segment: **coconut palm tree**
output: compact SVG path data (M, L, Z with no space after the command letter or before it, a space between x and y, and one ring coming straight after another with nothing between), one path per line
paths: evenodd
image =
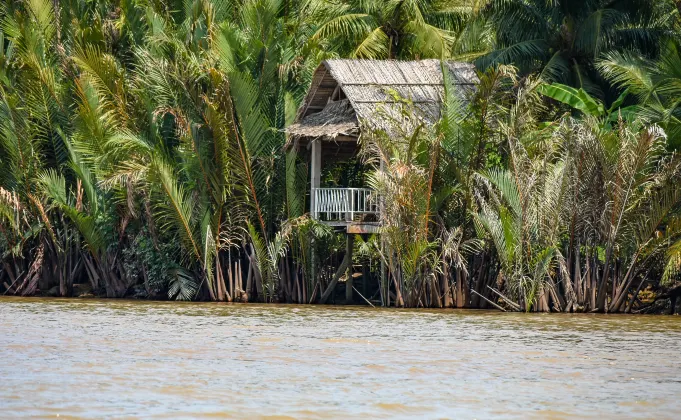
M283 192L276 173L284 168L281 150L284 140L281 131L295 104L295 94L286 93L284 86L294 84L298 73L313 65L295 55L295 44L284 43L283 2L248 1L235 10L228 2L192 1L178 8L124 2L118 10L89 2L60 3L37 0L26 4L10 4L3 14L5 28L11 32L8 43L3 42L2 66L3 110L3 162L14 170L3 173L2 185L8 197L4 214L15 216L18 209L31 209L36 226L61 227L45 217L52 215L77 229L95 263L104 261L116 236L125 245L127 228L139 229L179 240L184 253L173 267L177 286L170 289L173 296L192 298L203 279L211 299L226 299L221 267L225 251L237 245L251 219L266 242L283 214ZM87 275L102 277L96 263ZM113 284L113 296L126 292ZM24 204L17 208L15 197L21 196ZM42 237L55 237L52 229ZM8 243L20 243L12 236ZM52 249L65 249L57 243Z
M603 76L621 89L629 92L636 97L637 101L640 106L637 111L638 116L652 123L656 123L663 127L669 137L669 145L677 150L681 145L681 40L669 40L663 47L662 53L658 59L651 62L643 56L632 51L606 53L598 62L597 67Z
M631 50L639 51L649 57L656 57L660 52L660 41L673 30L674 6L670 1L663 2L650 0L640 1L562 0L549 2L542 0L493 0L487 8L487 14L496 31L496 46L494 50L477 61L478 66L483 69L496 63L515 64L525 75L536 71L545 81L558 82L584 89L592 95L603 97L604 93L603 86L594 67L594 63L602 54L614 51Z
M326 46L342 56L365 58L441 58L458 57L462 59L472 59L484 52L491 39L489 27L474 18L484 2L478 1L457 0L453 1L390 0L352 1L340 3L327 0L307 0L300 10L310 17L310 22L319 22L312 39L324 40Z

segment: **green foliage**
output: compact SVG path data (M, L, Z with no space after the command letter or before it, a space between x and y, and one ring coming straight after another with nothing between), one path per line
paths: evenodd
M492 0L487 11L487 17L495 28L496 41L495 50L477 60L478 66L483 69L499 63L517 65L523 74L538 73L546 82L557 82L583 89L591 95L602 97L606 94L607 86L603 84L594 68L595 61L603 54L625 51L638 51L651 58L660 55L660 43L674 27L673 16L678 13L673 2L650 0L630 2L604 2L596 0L560 0L547 2L543 0Z
M561 84L555 83L550 85L546 84L539 86L538 91L542 94L563 103L588 115L595 117L604 116L605 110L603 104L593 98L582 88L577 89Z
M620 52L614 52L607 54L597 63L597 67L603 76L619 87L629 92L636 97L639 106L635 109L637 116L647 121L657 123L664 128L669 138L670 146L677 150L681 145L681 70L681 48L679 47L681 40L677 39L668 40L663 46L662 53L656 61L651 62L644 56L632 51Z
M189 278L194 284L194 293L189 294L191 287L180 283L176 285L177 289L170 288L170 284L178 281L178 271L181 267L176 259L179 250L177 244L169 241L155 244L153 240L146 228L138 234L128 247L122 251L125 262L125 268L127 276L141 280L150 296L154 297L163 295L166 290L169 298L180 297L188 297L184 300L191 300L198 289L198 285L193 277ZM189 282L185 277L184 282Z
M330 57L475 60L480 70L478 86L467 91L445 76L441 120L432 126L420 120L417 106L391 92L409 129L367 133L363 140L365 162L384 165L384 173L359 163L325 169L326 180L349 186L369 184L385 202L382 236L389 246L383 247L377 237L362 245L365 254L384 259L404 305L420 305L420 293L439 278L468 275L472 256L484 252L501 265L509 293L522 298L528 310L565 275L572 248L581 249L603 267L607 290L611 267L634 266L665 255L664 283L672 284L679 275L677 162L673 152L681 142L679 15L673 2L634 2L494 0L384 1L275 0L154 2L125 0L116 2L27 0L2 2L0 14L0 258L17 276L39 260L46 283L59 283L61 294L68 295L72 281L87 281L110 297L126 295L134 284L143 282L150 295L181 299L227 300L224 262L236 255L244 262L252 260L266 301L277 298L283 263L296 267L311 293L318 281L310 275L324 263L310 259L313 247L323 261L342 246L338 234L306 216L307 162L294 151L285 151L285 127L292 122L320 60ZM557 286L569 302L574 301L568 286ZM599 295L599 308L604 309L606 295ZM572 119L564 115L566 107L575 111Z
M371 59L390 58L446 58L453 57L469 60L487 52L491 42L490 28L478 18L480 5L478 1L463 1L427 2L415 0L385 1L381 0L361 1L354 0L342 3L326 0L306 0L302 10L311 17L310 22L320 22L313 26L315 31L311 40L343 56Z

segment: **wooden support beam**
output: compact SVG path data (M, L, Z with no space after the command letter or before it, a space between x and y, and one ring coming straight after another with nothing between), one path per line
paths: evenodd
M343 86L362 86L373 87L396 86L436 86L441 87L445 85L443 83L423 82L394 82L378 83L356 82L349 83L343 83ZM475 86L475 83L458 82L456 83L452 83L453 86Z
M350 263L347 273L345 285L346 286L345 295L345 304L351 304L353 301L353 280L352 263Z
M378 224L362 223L353 223L347 225L346 232L349 234L365 234L380 233L380 227Z
M362 295L367 295L368 293L368 281L370 269L365 260L362 265Z
M340 86L341 85L337 84L328 102L337 101L339 97L340 90Z
M353 286L353 290L358 293L363 300L367 303L373 308L375 308L375 306L362 294L355 288Z
M316 210L315 189L320 187L321 171L321 166L322 144L321 140L318 139L311 142L310 161L311 190L310 199L310 214L313 219L317 219L318 217ZM310 249L311 255L311 277L314 283L317 281L317 256L315 250L315 241L313 238Z
M311 152L310 156L311 162L310 172L311 176L311 190L310 203L311 207L310 210L312 218L316 220L317 216L315 202L315 189L320 187L322 146L322 140L314 140L311 144Z

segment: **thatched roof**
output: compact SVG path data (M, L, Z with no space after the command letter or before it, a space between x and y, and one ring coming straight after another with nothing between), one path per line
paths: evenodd
M441 60L402 61L386 60L357 60L335 59L322 62L315 72L309 91L300 109L295 122L287 130L290 136L297 139L308 138L333 139L340 135L358 135L359 131L358 119L376 128L385 128L391 116L399 115L401 104L392 96L393 92L402 98L409 99L420 114L418 118L428 123L433 123L439 119L444 89ZM463 97L473 89L477 78L472 64L450 61L444 63L450 74L452 83L461 88L457 90ZM333 102L342 97L346 97L352 108Z
M328 103L322 111L311 114L304 118L299 122L295 123L288 127L287 132L294 133L298 137L309 137L314 138L325 137L334 138L340 135L355 136L359 134L358 129L359 124L354 110L348 99Z

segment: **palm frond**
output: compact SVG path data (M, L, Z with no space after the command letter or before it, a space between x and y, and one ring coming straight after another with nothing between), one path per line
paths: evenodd
M156 203L155 208L157 212L157 218L162 228L176 230L182 239L183 245L188 253L192 255L198 261L203 262L203 258L195 232L195 202L191 195L187 192L182 184L178 183L176 175L169 165L160 158L156 157L152 162L154 179L158 181L158 184L162 193L162 198Z
M181 267L176 267L168 273L171 278L168 290L168 296L170 299L183 300L188 301L193 299L196 295L199 289L199 286L193 276L192 273Z

